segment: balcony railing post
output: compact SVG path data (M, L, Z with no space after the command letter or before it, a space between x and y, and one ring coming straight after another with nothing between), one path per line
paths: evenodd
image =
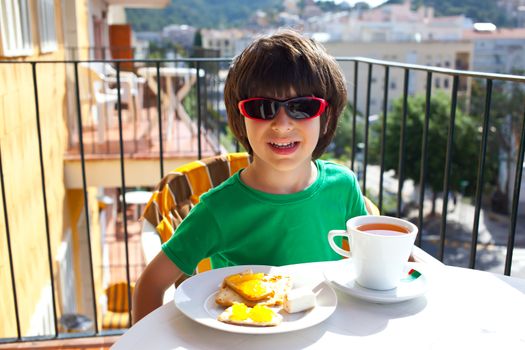
M126 265L127 294L128 300L128 326L131 327L131 310L132 306L131 299L131 285L130 280L129 257L127 217L126 183L125 180L124 152L123 133L122 115L121 92L121 66L119 61L116 62L117 84L117 98L118 114L119 134L120 156L121 183L122 203L122 211L124 234L125 257Z
M354 63L354 75L353 98L353 107L352 130L352 134L351 163L351 167L354 172L355 170L356 144L357 146L356 137L357 103L358 78L358 62L357 59Z
M82 118L81 107L79 81L79 76L78 67L79 61L73 61L74 66L75 86L75 93L77 112L77 117L79 137L79 145L81 161L82 184L84 200L84 212L86 220L86 230L88 249L88 260L90 273L91 291L91 295L93 302L94 331L97 335L99 332L97 314L95 286L94 279L93 262L91 241L90 222L87 187L86 174L85 154L83 140Z
M372 68L373 68L372 64L368 64L367 89L366 101L365 118L365 125L364 144L363 167L363 180L362 185L363 183L362 193L366 196L367 193L366 188L366 182L368 162L368 147L369 129L370 107L371 92L372 76Z
M219 71L219 63L217 63L217 74L216 74L214 79L215 83L214 82L215 103L215 107L217 122L216 120L217 130L217 147L218 147L217 151L220 155L221 149L220 145L221 137L221 116L219 111L220 109L220 101L219 96L221 95L220 90L220 79L218 71Z
M475 268L477 249L480 213L481 209L481 200L483 192L484 182L484 176L486 153L488 138L488 134L490 126L490 115L492 91L493 83L491 79L487 79L485 106L483 123L482 138L480 146L480 153L478 169L475 202L475 211L471 242L469 264L469 268Z
M453 152L453 145L455 126L455 122L457 103L457 97L459 77L458 75L454 75L453 82L452 96L450 114L450 118L446 152L445 169L444 173L443 196L440 237L440 246L438 252L438 260L443 261L444 257L444 253L446 230L448 203L449 181L451 170L451 164Z
M197 135L198 155L198 159L202 159L202 152L201 137L202 133L201 128L202 121L201 108L200 101L201 103L200 93L201 95L200 70L200 63L198 60L196 63L196 70L197 78L196 82L197 94Z
M426 87L425 112L425 116L423 133L422 142L422 151L421 156L420 173L419 186L420 184L419 202L418 225L419 233L416 240L416 245L421 246L423 227L424 202L425 194L425 189L427 166L428 140L428 135L430 119L431 100L432 78L432 72L427 72Z
M384 87L383 102L383 113L381 129L381 137L380 160L379 188L379 195L378 206L381 213L383 212L383 188L384 168L385 156L386 134L387 123L388 105L388 97L389 83L390 67L385 65Z
M163 140L162 117L161 94L161 84L160 65L160 61L156 61L156 74L157 92L156 96L157 110L158 123L159 131L159 151L160 173L160 178L164 178L164 163L163 159L164 155L163 150Z
M52 305L54 324L55 337L58 337L58 327L56 306L55 283L53 268L53 261L51 245L51 239L49 229L49 221L45 180L45 170L43 160L42 140L40 120L39 105L38 90L37 81L36 62L32 62L32 72L35 107L35 112L37 131L39 150L39 159L41 175L41 181L44 211L46 238L49 271L52 299Z
M517 214L519 203L519 199L521 188L521 181L523 173L525 146L525 110L524 112L524 116L522 121L521 136L516 165L516 170L514 180L514 188L511 215L511 223L509 230L504 275L510 276L511 272L513 252L515 240L517 218Z
M406 129L408 110L408 101L409 79L409 70L407 67L404 71L404 80L403 103L403 109L402 122L400 132L400 145L399 149L398 170L398 186L397 205L397 209L396 213L397 217L401 217L402 211L402 196L404 181L404 170L405 164L404 160L405 158L406 136Z
M17 336L16 340L19 341L21 340L21 334L20 319L17 294L15 274L14 271L13 259L10 233L8 213L7 210L8 206L7 205L4 178L2 159L1 144L0 145L0 181L2 193L2 198L3 210L6 233L6 238L8 254L9 262L9 269L10 273L12 290L14 306L15 310L15 319L17 332ZM5 317L5 312L3 312L3 317Z

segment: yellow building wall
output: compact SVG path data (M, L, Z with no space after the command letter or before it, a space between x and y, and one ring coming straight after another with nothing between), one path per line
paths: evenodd
M22 334L29 328L29 321L34 311L33 301L40 299L40 292L49 280L49 264L47 256L47 242L38 141L31 66L23 64L9 65L1 64L0 69L0 104L3 108L0 112L0 142L4 175L5 191L10 233ZM39 105L46 193L51 247L57 247L61 240L63 229L62 223L64 190L63 173L63 156L66 144L66 128L64 122L64 102L65 88L58 83L50 87L50 82L63 82L65 71L62 65L38 65L37 72L39 99ZM11 333L13 329L10 322L2 322L1 331ZM0 282L3 286L9 274L9 269L2 269ZM5 224L0 230L0 240L5 241ZM2 288L0 293L12 294L9 288ZM7 314L2 314L3 321L7 321ZM52 56L60 56L61 52L57 52ZM3 258L2 265L8 267ZM4 295L0 299L5 300Z
M32 69L31 64L0 64L0 147L5 193L9 229L22 337L29 332L37 303L41 297L42 290L49 284L50 278L44 203L43 198ZM55 283L58 275L55 258L65 231L69 225L73 234L73 245L79 249L78 238L81 233L76 228L78 219L73 208L83 205L83 194L66 193L64 182L64 166L63 157L67 146L66 69L64 64L40 63L36 66L45 183L51 252ZM7 240L6 224L4 218L4 204L0 201L0 338L17 337L15 314ZM61 1L55 0L55 13L58 49L52 53L40 54L38 44L38 25L35 6L36 2L30 1L34 49L34 55L17 58L0 58L0 60L64 60ZM79 36L88 44L88 0L78 1ZM101 266L100 231L96 225L92 228L93 266ZM88 189L91 222L98 223L98 208L95 189ZM102 289L100 271L95 270L96 296L100 295ZM78 294L91 293L91 290L76 289ZM91 305L78 305L82 309L93 310ZM78 252L74 251L74 264L78 264ZM77 275L77 281L88 276ZM61 310L57 309L58 317Z

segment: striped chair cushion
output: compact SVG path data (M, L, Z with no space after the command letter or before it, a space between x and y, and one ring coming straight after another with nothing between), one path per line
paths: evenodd
M107 310L104 314L102 320L102 329L120 329L129 327L129 315L128 284L124 280L123 282L118 282L110 285L105 291L107 299ZM131 294L133 294L134 288L134 283L131 283Z
M129 312L114 312L108 311L103 315L102 322L102 329L124 329L130 327L129 320Z
M113 284L112 284L106 289L107 303L107 309L112 312L128 312L129 306L127 282L118 282ZM134 283L132 283L130 292L133 294L134 288Z
M153 194L145 208L142 217L155 227L160 237L162 242L166 242L171 236L175 229L188 214L191 208L198 203L201 195L221 183L239 170L249 165L249 153L241 152L207 158L180 166L163 177L156 187ZM197 269L199 272L210 269L209 259L201 261Z

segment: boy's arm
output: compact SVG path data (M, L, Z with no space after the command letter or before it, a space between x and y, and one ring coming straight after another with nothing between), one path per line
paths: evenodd
M146 267L136 283L133 295L132 312L132 324L136 323L145 316L163 304L163 298L164 292L185 274L161 251L157 255Z

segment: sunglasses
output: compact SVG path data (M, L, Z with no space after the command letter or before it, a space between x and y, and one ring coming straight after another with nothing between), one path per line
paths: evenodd
M287 114L292 118L297 120L301 120L313 118L320 116L324 111L328 105L327 101L321 98L315 97L297 97L285 100L277 100L269 98L251 98L239 101L238 106L241 114L248 118L258 120L271 120L275 118L281 106L284 107Z

